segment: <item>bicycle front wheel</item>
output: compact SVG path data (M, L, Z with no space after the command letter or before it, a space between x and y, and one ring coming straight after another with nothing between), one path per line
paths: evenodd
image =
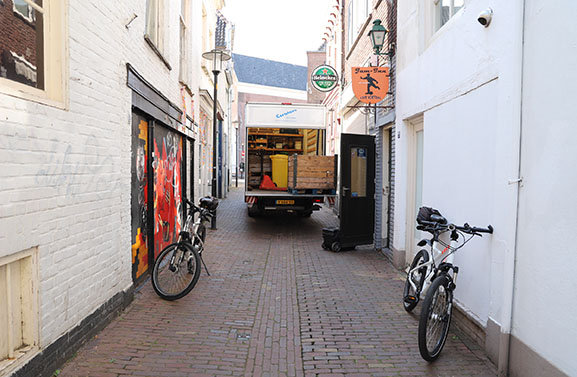
M415 308L418 303L421 290L426 277L427 267L423 267L411 272L416 267L425 263L429 260L428 253L424 250L420 250L415 256L409 268L409 272L406 279L403 294L403 301L404 307L407 312L411 312ZM418 293L412 288L411 281L417 287Z
M450 283L450 278L444 274L440 274L432 283L423 304L419 323L418 336L419 348L421 356L426 360L431 362L437 359L443 348L447 338L451 321L452 313L452 302L453 296L452 291L449 287Z
M154 264L152 272L152 284L155 291L160 297L166 300L174 300L182 298L192 290L198 281L200 274L200 259L199 254L188 245L181 243L176 243L168 246L160 253Z

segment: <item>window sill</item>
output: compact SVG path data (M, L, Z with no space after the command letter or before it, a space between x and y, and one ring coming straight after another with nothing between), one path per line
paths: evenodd
M15 352L15 357L11 359L5 359L0 361L0 373L8 373L5 375L9 375L17 370L31 360L35 356L39 353L39 348L36 346L25 346Z
M189 95L192 96L194 95L189 85L189 84L182 80L179 80L179 82Z
M0 93L6 95L24 100L35 102L40 104L57 108L63 110L68 110L67 101L67 97L63 97L66 90L64 86L62 90L64 93L57 94L53 98L45 91L3 78L0 78L0 82L1 86Z
M156 46L155 44L150 38L148 34L145 34L144 37L145 40L155 53L169 70L172 70L172 68L168 61L166 59Z

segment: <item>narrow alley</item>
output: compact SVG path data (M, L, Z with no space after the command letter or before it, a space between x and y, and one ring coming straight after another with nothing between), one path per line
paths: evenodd
M204 272L194 290L180 301L165 302L155 294L149 281L138 287L134 300L125 311L98 335L89 341L60 371L59 376L214 376L218 375L271 376L492 376L497 372L481 350L453 328L442 355L435 363L429 364L420 358L417 341L418 309L412 314L405 313L401 303L403 277L384 256L367 247L335 253L321 249L321 230L323 226L336 225L337 219L329 209L324 208L307 219L290 216L270 216L254 219L247 217L241 189L234 189L219 207L218 230L209 232L205 257L211 276Z

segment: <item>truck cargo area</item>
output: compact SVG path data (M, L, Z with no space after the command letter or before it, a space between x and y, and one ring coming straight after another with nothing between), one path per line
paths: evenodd
M323 153L324 134L322 130L273 128L249 128L247 138L248 165L247 174L247 191L257 190L261 191L289 191L288 182L291 178L288 173L289 158L295 155L319 156ZM267 175L274 184L274 187L263 183L263 179Z
M292 211L307 218L315 210L320 208L318 204L323 202L326 195L335 195L336 183L336 164L335 156L325 156L325 110L322 105L294 104L248 103L246 109L246 165L245 198L250 216L255 216L267 211Z

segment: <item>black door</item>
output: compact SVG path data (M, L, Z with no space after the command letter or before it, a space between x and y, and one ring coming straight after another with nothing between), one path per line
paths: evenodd
M375 177L375 137L367 135L341 134L341 153L340 212L340 238L342 247L346 247L373 243L374 229L374 214L375 202L374 197L375 187L374 183Z

